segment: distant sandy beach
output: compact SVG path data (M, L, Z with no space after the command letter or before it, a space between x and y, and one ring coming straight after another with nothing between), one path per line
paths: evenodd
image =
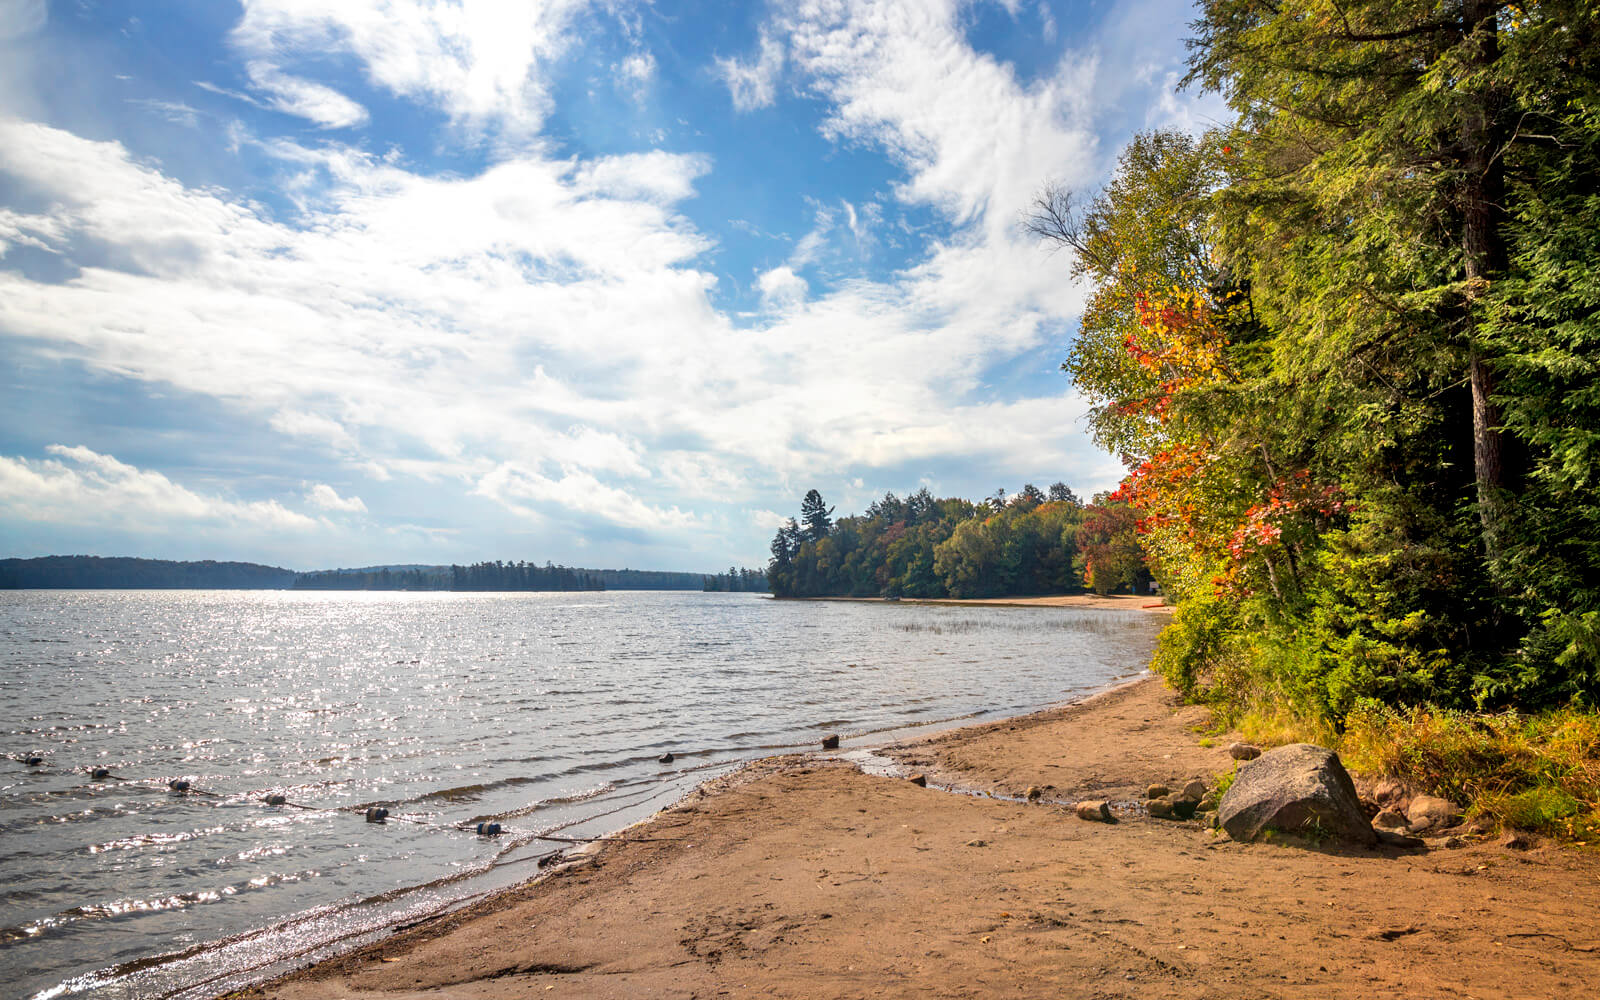
M1136 805L1146 784L1220 773L1232 764L1223 750L1199 745L1205 709L1178 706L1157 680L1142 680L1073 706L907 741L885 752L931 780L926 789L895 776L871 776L832 753L767 758L695 793L688 800L539 880L249 992L272 998L815 997L1370 998L1374 996L1512 998L1583 996L1600 980L1600 856L1548 846L1513 852L1492 839L1413 852L1234 843L1200 824L1152 820ZM1121 818L1114 826L1078 820L1065 804L1089 797L1110 799ZM1040 803L1018 801L1029 785L1044 790Z

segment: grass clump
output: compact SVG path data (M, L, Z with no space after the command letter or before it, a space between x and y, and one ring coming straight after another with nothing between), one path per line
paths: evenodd
M1398 777L1421 789L1471 805L1472 813L1503 825L1563 838L1590 840L1600 837L1600 714L1565 707L1529 716L1516 713L1479 714L1421 706L1403 710L1366 702L1349 715L1339 746L1342 759L1355 770Z

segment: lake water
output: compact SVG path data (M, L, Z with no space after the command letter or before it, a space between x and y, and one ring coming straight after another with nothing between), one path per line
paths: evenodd
M773 601L760 595L626 592L568 594L0 591L0 980L10 997L210 997L535 874L539 858L573 838L611 832L670 804L699 783L754 758L813 746L827 732L858 745L884 741L909 727L1021 712L1068 700L1144 670L1160 622L1119 611ZM391 810L387 823L364 822L371 805ZM500 837L476 836L476 823L501 823Z

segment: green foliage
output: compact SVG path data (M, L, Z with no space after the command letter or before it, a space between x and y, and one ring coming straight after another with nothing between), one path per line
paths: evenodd
M966 598L1073 592L1079 588L1078 537L1086 520L1094 520L1101 507L1083 507L1063 484L1054 499L1029 483L1008 502L976 504L957 498L935 500L925 488L903 500L891 493L870 505L864 515L838 518L821 537L791 519L775 536L766 578L776 596L881 596L927 598L950 597ZM1131 573L1141 579L1149 578L1130 533ZM803 510L825 510L815 490L807 495Z
M1201 7L1190 80L1227 97L1237 120L1201 138L1152 131L1129 143L1107 188L1086 203L1047 189L1031 228L1076 252L1073 269L1096 286L1066 369L1095 405L1094 431L1131 469L1114 501L1128 504L1140 548L1179 610L1162 640L1155 666L1178 690L1267 735L1345 727L1360 705L1535 709L1600 703L1600 66L1600 7L1567 2L1518 7L1463 3L1216 0ZM1113 534L1084 521L1077 542L1090 581L1119 574L1089 554Z

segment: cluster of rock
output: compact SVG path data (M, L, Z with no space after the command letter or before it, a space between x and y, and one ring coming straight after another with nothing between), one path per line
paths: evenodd
M1370 846L1378 844L1410 848L1426 846L1421 836L1442 837L1441 846L1461 846L1461 837L1449 835L1463 823L1463 810L1447 799L1420 793L1399 781L1387 779L1374 786L1369 797L1362 797L1334 751L1307 744L1294 744L1236 759L1245 761L1219 805L1218 823L1233 839L1250 842L1269 829ZM1513 837L1506 846L1524 846Z
M1150 817L1180 821L1190 819L1198 812L1215 806L1215 800L1207 801L1207 786L1203 780L1196 778L1188 780L1180 789L1172 789L1165 785L1152 785L1146 791L1146 804Z

